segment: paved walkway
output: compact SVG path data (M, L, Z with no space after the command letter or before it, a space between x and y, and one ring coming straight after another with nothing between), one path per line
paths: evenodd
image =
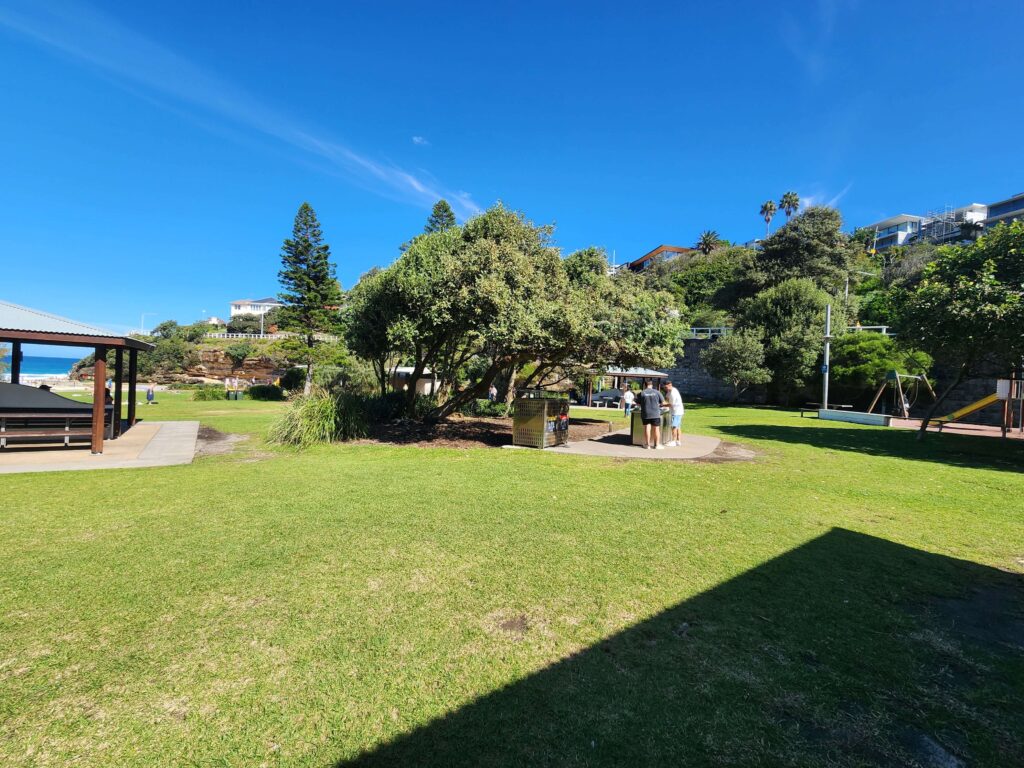
M943 425L941 432L947 434L955 434L1002 438L1001 428L997 426L982 425L959 422ZM921 419L905 419L893 418L890 425L895 428L918 430L921 424ZM1019 431L1019 427L1015 426L1014 429L1008 431L1006 437L1013 439L1024 439L1024 435ZM933 424L928 427L930 432L940 432L938 425Z
M645 449L641 446L632 445L629 430L623 429L595 439L570 442L565 445L546 449L547 452L616 458L627 458L653 460L690 460L704 457L713 453L721 443L721 439L703 436L683 434L680 446L666 447L662 450Z
M0 474L35 472L152 467L191 463L195 453L199 422L195 421L166 422L139 422L116 440L104 442L104 454L92 456L87 445L68 448L53 445L42 447L16 447L0 450Z

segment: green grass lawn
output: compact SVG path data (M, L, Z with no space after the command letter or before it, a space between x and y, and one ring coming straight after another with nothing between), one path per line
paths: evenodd
M302 452L264 447L258 438L281 403L190 402L185 395L161 395L160 404L138 411L146 419L197 418L220 431L252 433L261 449L155 469L3 476L0 546L0 764L5 766L660 765L924 765L937 748L962 756L973 766L1021 766L1024 753L1024 444L947 435L916 444L913 433L826 423L771 409L692 406L683 427L757 449L758 461L726 464L618 461L495 449L456 450L382 446L332 446Z

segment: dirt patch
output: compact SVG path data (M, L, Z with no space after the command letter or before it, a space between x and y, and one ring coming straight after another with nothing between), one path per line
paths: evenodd
M527 617L522 614L500 621L498 627L504 631L520 637L524 636L529 629L529 622Z
M249 440L247 435L223 433L210 427L201 425L198 434L196 448L196 456L224 455L232 452L237 444Z
M408 420L399 421L376 426L370 437L356 443L382 443L428 447L465 448L498 447L512 444L512 418L451 417L443 421L432 424ZM569 431L571 440L584 440L607 434L613 429L611 423L605 420L570 418Z
M749 461L757 458L760 454L753 450L744 446L734 443L723 441L722 440L713 452L705 456L693 460L696 461L710 463L723 463L739 461Z

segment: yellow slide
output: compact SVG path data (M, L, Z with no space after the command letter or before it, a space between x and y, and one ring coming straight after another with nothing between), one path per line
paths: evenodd
M933 422L942 423L950 423L956 421L1000 400L998 395L994 393L988 396L968 405L945 416L933 419Z

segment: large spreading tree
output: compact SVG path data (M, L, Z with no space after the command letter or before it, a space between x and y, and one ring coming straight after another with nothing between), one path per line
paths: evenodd
M1006 377L1012 374L1024 357L1024 221L996 227L973 244L941 247L937 258L925 267L920 282L894 298L901 338L928 353L955 371L950 381L922 422L919 437L923 437L929 423L948 394L965 379L980 376Z
M279 297L284 305L281 309L279 325L282 329L296 334L297 340L295 351L306 366L305 394L309 394L312 386L314 365L317 360L317 348L325 334L335 333L339 326L339 314L342 302L342 293L336 278L328 244L324 242L321 228L314 210L305 201L299 208L294 221L292 236L284 241L282 248L282 267L278 275L282 290Z
M671 364L678 349L682 323L670 310L671 296L646 290L635 275L610 278L604 253L588 248L563 260L551 240L552 227L538 226L499 204L468 222L415 238L394 265L361 281L353 291L345 316L349 347L372 361L383 389L387 384L387 370L400 361L412 367L410 382L430 375L436 381L437 403L430 417L443 418L474 398L482 397L497 379L514 385L518 375L534 383L557 370L570 371L607 364L642 365ZM416 394L413 386L406 393L406 413L413 414Z

